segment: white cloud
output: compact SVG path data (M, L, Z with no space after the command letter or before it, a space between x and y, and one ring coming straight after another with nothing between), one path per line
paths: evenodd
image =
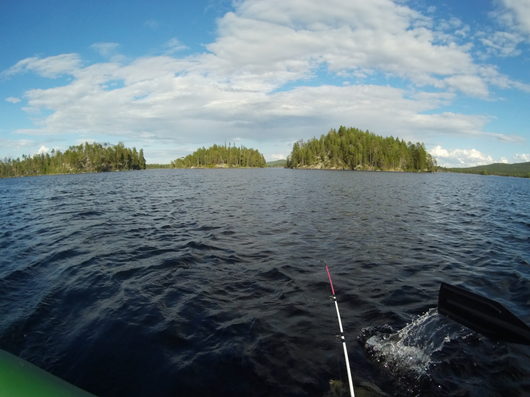
M270 161L283 160L284 160L288 157L287 156L286 154L282 154L274 153L270 155Z
M509 27L515 28L522 33L526 35L530 39L530 0L499 0L505 9L499 12L499 18Z
M166 42L164 48L165 46L166 54L169 55L174 54L180 51L187 49L188 47L181 42L181 41L176 38L172 38Z
M49 148L44 145L41 145L38 150L37 153L38 154L45 154L49 152L50 150Z
M512 80L499 72L497 67L492 65L483 65L479 67L479 74L483 77L484 81L488 83L493 86L499 87L505 89L517 89L526 92L530 92L530 85L517 81Z
M69 54L63 54L44 58L32 57L23 59L10 68L2 72L1 75L5 77L9 77L21 73L30 72L34 72L44 77L51 78L55 78L65 74L72 74L81 67L81 61L79 55L71 53Z
M448 150L439 145L438 145L428 151L437 161L438 165L449 167L471 167L481 165L490 164L495 162L492 156L484 154L475 149L456 149Z
M239 2L234 12L228 13L219 20L218 39L206 47L212 52L202 58L200 66L204 72L214 75L220 74L236 83L248 84L252 80L258 80L263 87L269 86L271 90L287 82L312 78L316 71L323 68L334 74L359 78L379 73L404 78L419 86L430 86L440 89L450 89L481 98L489 97L489 85L527 90L526 85L509 79L497 70L494 77L490 72L494 66L476 64L471 55L472 43L456 44L468 35L469 28L456 18L447 20L441 29L431 18L420 14L402 3L389 0L375 0L367 2L346 2L339 0L323 3L300 0L291 1L273 0L266 2L255 0ZM509 43L510 34L499 34L495 42L498 47ZM501 35L505 41L499 43Z
M126 62L115 57L117 43L95 43L91 47L111 60L84 67L78 54L66 54L43 58L26 58L3 73L6 77L29 70L49 78L69 73L74 79L65 85L44 89L32 89L25 93L29 112L45 110L35 128L18 130L27 134L76 134L83 137L112 134L153 145L155 140L173 146L223 140L233 141L237 137L248 140L274 142L269 157L282 152L278 147L294 140L319 135L340 124L349 125L411 140L422 141L444 135L469 135L503 139L514 139L499 132L485 132L484 127L490 120L485 116L437 111L441 106L448 105L460 93L482 98L488 97L490 86L526 89L524 85L510 80L492 66L475 64L468 45L458 45L454 35L433 30L434 21L408 7L407 3L388 0L354 1L331 0L327 2L297 0L237 1L234 10L218 20L218 38L207 46L208 52L177 58L174 54L186 47L177 39L172 37L166 44L166 56L149 56ZM381 75L402 78L407 89L362 83L363 76ZM340 86L307 84L321 71L351 82ZM447 20L447 30L458 28L464 37L467 28L457 19ZM145 25L155 29L159 24L146 21ZM426 87L428 92L417 91Z
M5 98L6 101L10 103L15 104L21 102L21 99L17 97L9 97Z
M26 139L10 140L4 139L0 141L2 144L2 146L13 146L17 148L25 148L30 146L36 143L32 140Z
M325 64L330 71L337 73L372 72L381 71L410 79L420 85L444 85L443 79L436 77L476 73L476 68L466 48L452 43L436 46L434 33L426 27L431 21L408 7L386 0L375 0L367 2L346 2L339 0L324 3L320 2L270 0L266 2L250 0L239 4L235 12L226 14L219 22L219 38L207 47L216 57L216 69L227 72L244 72L277 79L277 83L310 76L312 72L318 65Z
M115 54L117 49L119 46L119 44L114 42L99 42L91 45L90 47L103 57L109 57Z
M35 145L35 143L33 140L25 139L19 139L15 140L11 139L3 139L0 134L0 160L5 160L3 159L18 157L15 153L19 152L20 153L24 152L27 153L29 148Z
M478 34L478 39L486 48L486 54L492 56L508 57L513 56L518 56L522 52L518 49L518 45L523 41L522 37L518 34L510 32L496 31L497 32L490 33L482 32Z
M530 153L521 153L519 154L515 154L515 156L514 157L517 162L530 162Z
M496 8L489 15L497 21L499 26L504 29L500 31L492 31L478 32L477 37L479 41L485 46L485 52L481 56L497 56L502 57L519 56L522 52L519 48L520 44L524 42L530 42L530 0L495 0Z
M48 134L71 132L82 134L126 133L137 138L149 137L171 138L180 143L191 140L208 141L217 136L232 137L243 136L249 139L262 139L265 134L270 139L294 139L319 134L338 124L351 125L421 141L425 135L455 134L494 135L483 131L483 127L490 120L482 116L447 113L433 114L429 112L450 100L451 96L444 93L419 93L411 98L405 90L385 86L367 85L299 87L286 91L268 92L256 85L246 89L240 81L240 86L192 72L194 66L168 57L143 58L125 66L114 64L96 64L76 72L77 79L67 86L28 91L26 95L30 109L52 109L52 114L42 120L41 128L21 131L25 133ZM111 90L109 82L123 80L123 85ZM498 138L506 137L497 133Z
M450 77L449 77L444 80L450 88L454 89L459 90L471 96L482 98L487 98L489 95L488 87L484 79L476 75L456 74Z

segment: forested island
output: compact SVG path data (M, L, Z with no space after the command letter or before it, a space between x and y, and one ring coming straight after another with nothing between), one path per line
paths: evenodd
M431 172L436 170L436 162L426 150L423 143L411 143L392 137L382 137L370 132L354 128L348 128L341 126L338 130L332 129L326 134L318 138L313 138L306 142L300 141L294 143L292 151L287 160L287 167L292 168L327 169L356 170L405 171L412 171Z
M116 145L93 143L86 143L75 146L69 147L64 153L57 150L53 150L49 153L44 153L31 156L24 155L22 158L12 159L6 159L0 162L0 177L11 177L50 174L62 174L132 170L146 169L146 163L142 148L138 151L134 148L126 148L122 142Z
M488 165L477 166L473 167L461 168L441 168L440 171L463 173L467 173L485 175L510 176L519 177L523 177L530 178L530 162L526 162L522 163L508 164L500 163L496 163Z
M258 150L246 148L242 146L240 147L225 144L224 146L214 145L208 148L201 148L186 157L177 159L171 162L172 168L237 168L266 167L266 162L264 157Z

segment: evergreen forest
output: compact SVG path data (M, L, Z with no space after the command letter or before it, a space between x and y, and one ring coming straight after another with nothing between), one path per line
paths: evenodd
M283 159L279 160L278 160L267 162L266 165L269 168L286 168L287 162L287 160Z
M173 168L227 168L266 167L266 162L264 156L258 150L228 145L223 146L215 144L208 148L200 148L193 153L185 157L174 160L171 164Z
M50 174L63 174L93 172L119 171L124 170L137 170L146 168L146 162L144 157L143 148L138 151L134 148L126 148L122 142L116 145L93 143L86 143L75 146L71 146L64 152L53 150L49 153L38 154L33 156L29 156L25 155L21 158L13 159L6 159L0 162L0 177L11 177Z
M463 173L468 173L485 175L509 176L530 178L530 162L526 162L522 163L508 164L500 163L496 163L488 165L477 166L473 167L461 168L441 168L440 171Z
M326 134L318 138L313 138L305 142L301 141L295 142L291 153L288 158L287 167L293 168L344 169L353 170L411 171L420 171L431 172L436 170L436 162L426 150L423 143L411 143L392 137L382 137L370 132L354 128L348 128L341 126L338 130L332 129Z

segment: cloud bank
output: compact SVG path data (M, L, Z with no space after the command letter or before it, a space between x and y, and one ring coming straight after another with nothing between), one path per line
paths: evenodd
M428 152L438 160L438 165L446 167L469 167L490 164L495 162L492 156L486 155L475 149L460 149L448 150L439 145L437 145Z
M143 57L128 61L117 55L118 43L108 42L93 43L92 48L108 61L86 65L77 53L23 59L1 74L11 79L18 74L32 72L46 78L71 77L67 84L45 89L26 90L24 109L33 114L43 114L34 127L17 130L21 134L46 136L75 133L79 136L109 135L135 142L147 150L160 151L162 146L175 145L174 155L183 155L183 148L224 141L269 142L268 158L278 157L278 146L286 154L294 140L319 135L340 124L349 125L411 140L434 142L436 137L451 135L483 136L489 139L514 139L506 134L484 130L490 118L476 114L462 114L440 110L459 96L489 98L493 87L526 89L524 85L512 81L498 72L494 66L476 63L468 45L457 44L466 30L454 31L455 20L444 28L434 29L434 20L398 2L382 0L346 2L339 0L320 2L301 0L271 0L267 1L247 0L236 3L235 9L218 20L217 39L206 46L206 52L178 57L178 53L187 47L176 38L167 40L165 55ZM445 152L437 146L435 156L478 160L480 154ZM524 14L511 0L503 0L524 31L526 25L519 16ZM393 79L401 83L396 87L373 83L374 79ZM145 22L155 30L155 20ZM151 161L168 161L172 158L158 158Z

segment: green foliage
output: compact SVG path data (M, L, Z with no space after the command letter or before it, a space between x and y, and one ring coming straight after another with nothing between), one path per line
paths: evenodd
M488 165L479 166L464 168L443 168L440 170L445 171L463 173L468 173L486 175L509 176L530 178L530 162L526 162L522 163L508 164L500 163L496 163Z
M146 169L165 169L172 168L171 164L160 164L154 163L152 164L146 164Z
M134 170L145 169L146 165L143 150L137 151L136 148L130 149L125 147L123 143L115 145L92 143L85 143L80 145L70 147L64 152L52 150L51 153L41 154L31 156L23 155L21 159L7 159L0 162L0 177L11 177L50 174L80 173L87 172L99 172L123 170Z
M243 147L229 146L214 145L209 148L200 148L193 153L183 158L176 159L171 164L173 168L224 168L253 167L265 167L266 163L263 155L258 151L254 149L250 149Z
M407 143L394 137L381 137L370 132L341 126L338 130L333 129L329 131L327 135L322 135L319 139L313 138L306 142L302 141L295 142L291 153L287 161L287 167L292 168L328 168L335 169L368 170L415 171L434 171L436 166L435 160L426 151L423 143Z
M274 160L276 161L271 161L266 163L266 166L270 168L285 168L287 165L287 160Z

